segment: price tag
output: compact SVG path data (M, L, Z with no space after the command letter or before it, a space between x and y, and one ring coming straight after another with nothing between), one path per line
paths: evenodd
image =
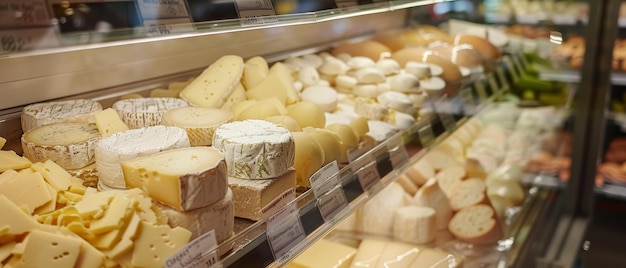
M337 0L335 1L337 8L349 7L358 6L358 1L350 0Z
M214 229L193 240L165 261L165 268L216 268L223 267L217 254L217 242Z
M295 203L293 202L282 208L278 213L277 213L267 219L267 229L266 233L274 258L279 265L283 264L293 256L294 252L298 252L299 248L298 245L307 238L299 217L298 210Z
M426 124L418 129L418 134L421 142L424 147L431 145L435 140L435 136L434 135L430 124Z
M274 23L278 22L275 11L272 4L271 0L235 0L235 5L240 18L242 26L250 26Z
M488 98L488 93L487 95L486 88L484 82L484 80L479 80L474 83L474 87L481 103L485 102Z
M295 200L296 194L295 188L291 188L285 191L261 209L262 214L267 218L273 215L292 201Z
M500 86L499 88L498 82L494 74L492 73L488 75L487 75L486 79L491 90L490 92L492 95L498 93L500 90Z
M16 28L27 27L48 26L52 25L45 0L0 0L0 28Z
M357 147L349 149L347 152L348 162L350 163L371 150L375 147L376 144L371 140L367 139L359 143Z
M404 145L399 145L389 148L389 154L391 162L394 168L398 168L407 162L409 158L409 156Z
M147 27L148 35L153 36L163 36L165 35L176 34L194 32L195 29L189 18L181 18L179 19L151 20L143 20L143 26Z
M316 198L320 198L321 195L327 192L334 187L340 183L338 175L339 173L339 167L336 160L326 165L316 172L309 178L311 187L313 191Z
M357 177L362 187L365 191L369 190L372 186L376 184L381 178L377 170L376 162L372 161L356 171Z
M42 28L22 29L16 30L0 31L0 52L10 52L27 51L37 49L53 47L57 47L61 45L55 29L51 27L47 28Z
M144 20L149 19L159 19L182 18L189 18L189 13L184 0L136 0L137 4L138 4L141 15Z
M323 218L325 222L332 221L335 216L341 211L348 206L348 203L342 188L341 185L337 185L329 191L325 193L318 198L318 207Z

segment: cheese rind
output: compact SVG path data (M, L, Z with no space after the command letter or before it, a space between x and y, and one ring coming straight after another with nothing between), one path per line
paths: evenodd
M97 128L95 124L85 123L57 123L39 127L31 130L23 134L21 140L22 147L25 157L34 162L43 162L49 159L66 169L77 169L89 165L95 161L95 148L100 136Z
M190 147L170 150L147 156L121 162L124 178L128 187L141 188L153 199L166 205L181 211L186 211L208 206L224 197L228 188L227 169L223 154L217 149L209 147Z
M191 240L211 230L215 230L216 239L219 244L231 236L234 226L234 215L233 192L229 188L226 194L223 198L208 206L188 211L183 212L158 204L157 205L161 210L169 219L168 223L172 228L179 227L185 228L191 232Z
M191 146L210 146L212 143L213 134L218 126L232 120L233 115L230 111L216 108L192 107L183 107L170 110L164 113L162 120L163 125L170 126L177 126L183 128L187 132Z
M120 163L122 161L133 159L138 157L150 155L158 152L178 148L190 147L190 142L186 133L182 128L167 126L153 126L139 129L133 129L117 133L108 137L103 138L97 142L95 152L96 164L100 181L106 186L114 188L124 188L126 187Z
M94 123L93 115L103 109L100 103L86 99L79 99L77 100L72 100L48 102L28 105L22 110L21 119L22 131L26 132L37 127L54 123L65 122L73 122Z
M260 220L263 216L262 209L276 198L286 191L295 187L296 178L295 177L296 173L294 169L291 169L284 174L276 178L263 180L255 180L232 178L228 178L229 185L233 192L235 217L245 218L253 220Z
M151 97L149 98L141 98L120 100L114 103L112 107L119 115L129 128L134 129L145 127L154 126L161 124L162 117L165 112L172 109L189 106L189 104L184 100L176 98L157 98Z
M222 106L238 84L239 84L244 70L244 62L241 57L234 55L225 55L218 59L212 64L187 86L180 92L180 97L195 106L214 108L218 108Z
M0 195L0 207L2 210L2 217L0 217L0 226L2 226L2 233L0 236L1 237L5 235L18 235L23 234L32 230L38 226L37 222L34 218L27 214L9 199L5 195Z
M294 139L289 131L284 127L267 121L259 120L245 120L223 124L217 128L213 137L213 146L223 152L228 166L228 176L236 178L259 179L275 178L285 173L294 165L295 151L295 146Z

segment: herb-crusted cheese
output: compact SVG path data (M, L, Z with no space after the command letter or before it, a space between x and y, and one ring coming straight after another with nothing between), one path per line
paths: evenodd
M294 139L289 131L284 127L267 121L259 120L244 120L221 125L215 132L213 138L213 146L219 149L224 153L228 167L228 177L254 179L262 179L275 178L282 175L286 172L294 165L295 149Z

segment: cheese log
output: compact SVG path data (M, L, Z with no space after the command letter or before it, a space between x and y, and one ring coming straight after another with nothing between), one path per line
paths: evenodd
M108 108L95 114L94 115L95 123L101 136L108 136L121 131L129 130L128 126L123 122L119 116L116 111L111 108Z
M480 244L489 244L494 243L503 236L503 231L496 218L497 216L493 208L488 205L482 204L464 208L457 212L451 220L448 227L449 231L460 240L471 243Z
M223 198L208 206L184 212L179 211L162 205L157 205L168 218L168 223L172 228L181 227L191 231L191 239L196 238L214 229L217 242L220 243L230 237L234 226L234 214L233 193L229 188L226 194Z
M49 159L55 162L66 169L77 169L89 165L95 161L94 152L99 136L98 130L95 124L85 123L56 123L43 126L30 130L22 135L21 141L23 152L25 157L34 162L43 162Z
M254 220L260 220L263 216L262 209L267 205L286 191L295 187L296 177L295 169L291 169L284 174L276 178L261 180L255 180L232 178L228 178L228 183L233 192L235 216L240 218L244 218Z
M367 202L362 208L360 215L360 231L373 234L383 235L391 237L393 236L393 217L396 210L404 205L404 190L400 185L394 182L392 183Z
M205 70L185 88L180 92L180 97L195 106L214 108L221 107L239 83L243 73L244 67L244 62L241 57L234 55L225 55L218 59Z
M124 177L127 187L141 188L153 199L181 211L186 211L207 206L223 198L228 187L227 169L223 154L219 150L209 147L191 147L174 149L134 159L121 162Z
M393 237L398 240L418 244L427 243L432 241L435 239L436 229L436 213L434 209L429 207L415 206L404 206L396 210L393 219Z
M404 174L413 181L416 185L421 186L426 183L429 179L435 177L435 170L431 163L427 159L423 158L412 165L405 170Z
M220 125L228 122L233 119L233 115L230 111L216 108L194 107L183 107L170 110L163 114L162 124L168 126L174 126L183 128L187 133L191 146L210 146L212 143L213 134Z
M293 261L286 266L288 268L323 268L334 267L338 268L343 267L348 267L352 261L357 251L356 249L342 244L325 239L321 239L315 243L309 248L296 257Z
M292 132L295 144L295 152L294 167L296 170L296 185L301 186L310 187L309 177L312 175L322 167L324 159L324 152L322 147L315 140L310 133L302 132Z
M228 176L236 178L259 179L275 178L287 172L294 164L295 153L294 140L289 130L279 125L267 121L259 120L245 120L224 124L217 128L213 137L213 146L224 153L228 167Z
M163 267L166 259L167 259L186 245L190 240L191 236L191 232L183 228L170 228L169 226L161 225L154 225L150 223L141 222L139 235L134 242L135 243L131 263L132 267Z
M100 103L86 99L79 99L77 100L72 100L48 102L28 105L22 110L21 119L22 131L26 132L34 128L54 123L65 122L73 122L94 123L93 115L103 109Z
M186 133L182 128L167 126L153 126L139 129L133 129L117 133L108 137L104 137L97 142L95 151L96 167L98 171L99 182L105 186L113 188L127 188L125 183L120 162L144 156L171 149L189 147L190 142Z
M187 102L181 99L175 98L139 98L135 99L120 100L114 103L112 107L120 116L120 117L126 124L129 128L134 129L144 127L159 125L161 124L162 117L165 112L171 109L190 106Z
M489 204L489 201L487 197L485 184L482 179L472 178L465 180L461 181L455 184L451 191L451 195L449 197L451 207L453 211L457 211L463 208L479 204Z
M432 178L434 179L430 179L421 187L413 198L413 205L431 207L436 211L436 222L437 230L445 229L447 227L451 217L452 217L452 211L450 207L449 201L445 194L441 189L438 184L436 179Z

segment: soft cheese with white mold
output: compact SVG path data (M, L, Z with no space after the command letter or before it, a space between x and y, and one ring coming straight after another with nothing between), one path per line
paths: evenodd
M47 102L28 105L22 110L21 119L22 131L26 132L31 129L41 126L61 122L73 122L94 123L93 115L103 109L101 103L86 99L79 99L77 100L71 100Z
M162 117L165 112L172 109L189 106L189 104L184 100L177 98L137 98L133 99L120 100L114 103L112 107L119 115L122 120L127 124L129 128L134 129L144 127L153 126L161 124Z

